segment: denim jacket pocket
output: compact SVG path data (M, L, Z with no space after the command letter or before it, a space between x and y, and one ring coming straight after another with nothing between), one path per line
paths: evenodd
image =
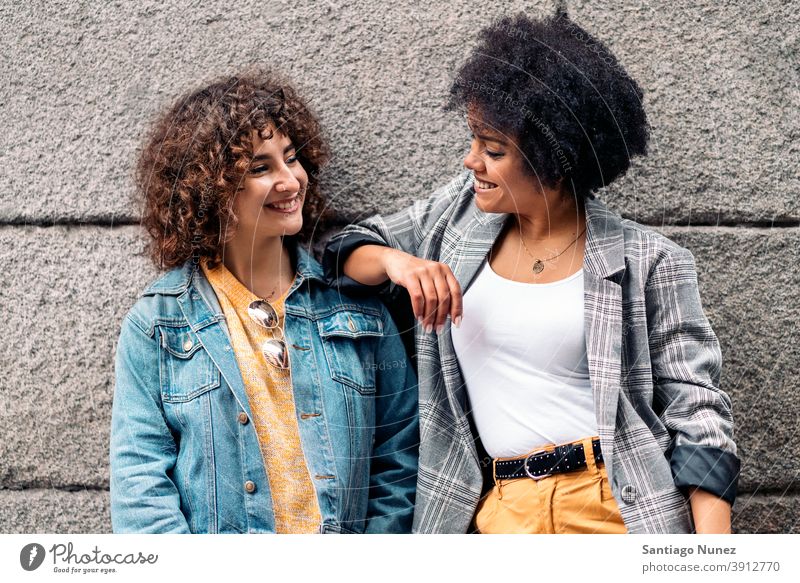
M161 393L163 401L173 403L186 402L220 386L220 373L209 355L203 348L196 334L188 327L176 327L162 326L157 328L160 340Z
M353 388L363 395L376 393L375 374L375 339L383 336L383 322L379 317L356 311L339 311L319 319L317 323L327 362L333 379Z

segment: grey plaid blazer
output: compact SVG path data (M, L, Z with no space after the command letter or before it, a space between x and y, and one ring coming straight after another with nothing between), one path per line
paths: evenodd
M586 203L587 237L584 261L586 346L599 435L611 486L628 530L633 533L685 533L694 530L685 488L696 485L733 503L739 471L729 396L719 389L721 350L701 307L693 254L663 236L612 212L595 197ZM481 457L470 425L467 393L452 342L448 320L443 332L426 334L419 325L415 331L419 383L421 444L414 531L428 533L467 533L484 486ZM340 267L353 249L367 243L388 245L423 258L447 263L466 292L510 215L484 213L475 207L472 172L465 172L430 197L388 217L376 216L345 229L330 240L323 259L331 281L351 291L361 285L342 274Z

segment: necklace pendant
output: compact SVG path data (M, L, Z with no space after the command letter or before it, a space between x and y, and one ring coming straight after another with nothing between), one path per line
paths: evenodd
M537 274L541 273L544 269L544 263L542 260L538 259L533 263L532 269L533 273Z

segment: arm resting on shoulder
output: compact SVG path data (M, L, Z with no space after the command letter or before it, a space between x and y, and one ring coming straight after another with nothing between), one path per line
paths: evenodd
M385 273L377 262L371 262L369 256L360 258L358 270L358 281L352 277L356 273L345 275L345 264L355 250L365 245L375 245L388 247L416 256L423 238L435 228L436 223L463 191L468 181L469 172L461 174L427 198L416 202L407 208L387 216L376 215L353 225L349 225L331 239L326 247L322 261L329 284L348 293L371 293L392 290L391 283L387 281ZM373 255L379 251L372 250Z

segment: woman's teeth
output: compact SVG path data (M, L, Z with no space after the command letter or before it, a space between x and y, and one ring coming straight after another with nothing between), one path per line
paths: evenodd
M476 179L476 183L480 189L486 190L491 189L496 187L497 185L492 183L480 181L481 180Z
M296 207L298 201L298 197L293 198L287 201L283 201L274 203L270 203L266 205L271 208L279 210L290 210Z

